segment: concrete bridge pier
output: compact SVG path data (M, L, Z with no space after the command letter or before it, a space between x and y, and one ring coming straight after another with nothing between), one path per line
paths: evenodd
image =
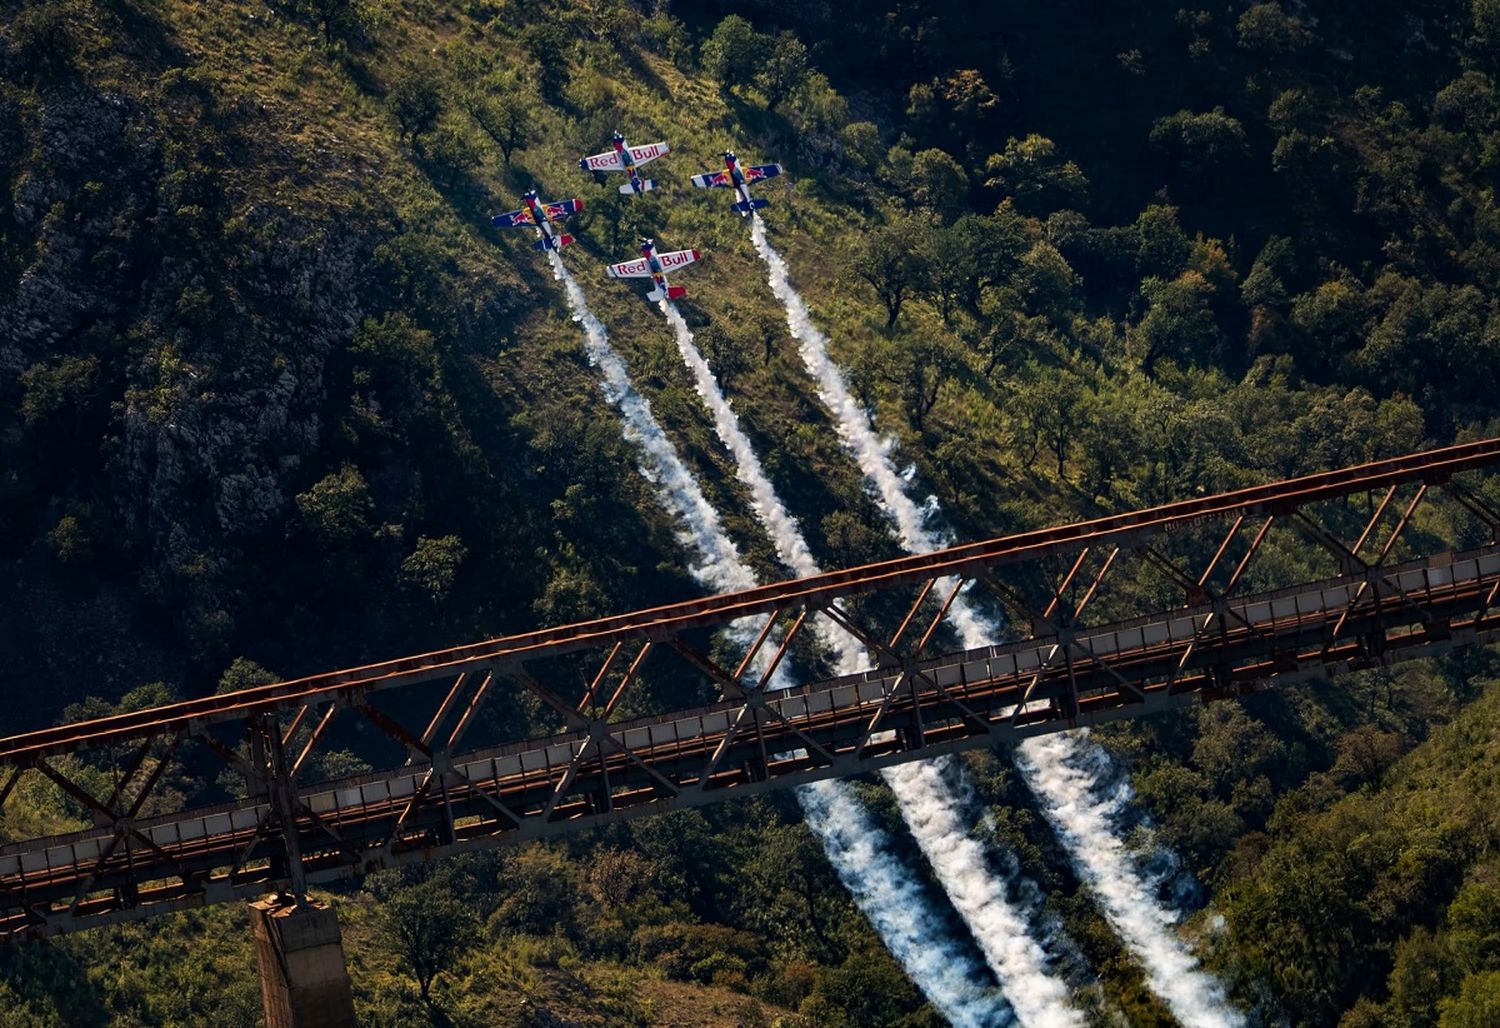
M252 932L254 936L266 1028L356 1028L349 977L336 913L325 905L284 895L271 895L249 903Z

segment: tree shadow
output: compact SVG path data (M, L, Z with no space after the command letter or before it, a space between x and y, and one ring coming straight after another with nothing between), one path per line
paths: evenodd
M454 1028L455 1023L451 1018L435 1000L429 999L425 1002L428 1024L433 1028Z
M111 1022L110 1013L95 984L90 980L85 965L67 947L50 941L0 948L0 979L18 995L28 999L50 1000L66 1025L104 1025Z

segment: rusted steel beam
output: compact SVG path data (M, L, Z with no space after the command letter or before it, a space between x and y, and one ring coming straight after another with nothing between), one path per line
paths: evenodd
M900 762L1115 718L1166 710L1480 642L1500 636L1500 616L1487 611L1500 587L1500 546L1464 554L1442 554L1382 570L1422 603L1420 612L1393 605L1359 604L1349 640L1327 651L1321 644L1362 578L1346 576L1080 630L1080 646L1109 658L1106 670L1075 660L1049 670L1041 702L1013 723L1010 715L1045 639L1031 639L924 659L918 669L975 711L978 721L955 715L940 689L895 690L899 718L924 726L868 745L863 730L872 705L907 668L872 671L778 693L756 695L748 702L766 715L765 727L724 736L745 721L746 703L720 702L672 714L672 730L654 734L662 719L646 718L465 754L444 768L443 795L431 791L413 808L410 789L434 768L403 768L295 790L293 815L270 815L295 834L307 883L329 882L378 866L394 866L516 841L557 837L624 818L884 767ZM288 885L293 869L265 862L283 844L256 821L277 803L253 797L224 807L159 815L132 823L130 839L143 843L137 861L98 858L114 837L113 826L0 848L0 939L23 938L142 917ZM1228 601L1246 620L1277 634L1278 646L1268 651L1258 634L1231 623L1209 640L1197 664L1180 673L1175 658L1203 616ZM1115 671L1135 684L1134 696L1115 681ZM45 854L45 859L21 862L20 853ZM1443 633L1428 632L1427 621L1442 624ZM79 888L94 870L93 888Z
M561 626L359 667L0 739L0 763L26 764L40 756L159 733L180 725L196 726L291 707L351 691L363 692L394 687L489 665L505 657L526 659L612 644L621 638L663 638L690 628L711 627L794 603L819 609L839 598L950 574L973 578L979 570L1051 555L1069 554L1086 545L1134 543L1174 527L1229 517L1287 513L1311 503L1409 482L1439 484L1462 472L1500 464L1500 439L1489 439L1100 518L936 551L577 624Z

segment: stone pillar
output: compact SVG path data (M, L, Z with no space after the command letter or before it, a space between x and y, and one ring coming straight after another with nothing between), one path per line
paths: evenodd
M291 897L272 895L248 904L257 957L266 1026L270 1028L356 1028L350 985L336 912L324 905L305 900L299 905Z

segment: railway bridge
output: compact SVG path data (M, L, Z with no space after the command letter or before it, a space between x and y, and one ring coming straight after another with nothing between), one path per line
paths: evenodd
M349 995L335 921L305 899L308 886L477 848L567 834L611 821L862 772L906 761L1343 674L1492 640L1500 630L1499 439L1488 439L713 596L0 738L0 805L26 776L45 776L93 817L87 830L0 845L0 940L19 941L208 904L272 896L252 904L269 1024L343 1023ZM871 668L854 676L828 677L807 629L825 618L865 646ZM1010 628L982 650L958 650L945 617L961 590ZM206 769L239 783L223 802L174 809L162 799L172 772ZM382 770L326 781L315 757L357 732L364 752L380 741ZM495 716L521 702L534 712L523 720ZM506 720L544 726L517 738Z

